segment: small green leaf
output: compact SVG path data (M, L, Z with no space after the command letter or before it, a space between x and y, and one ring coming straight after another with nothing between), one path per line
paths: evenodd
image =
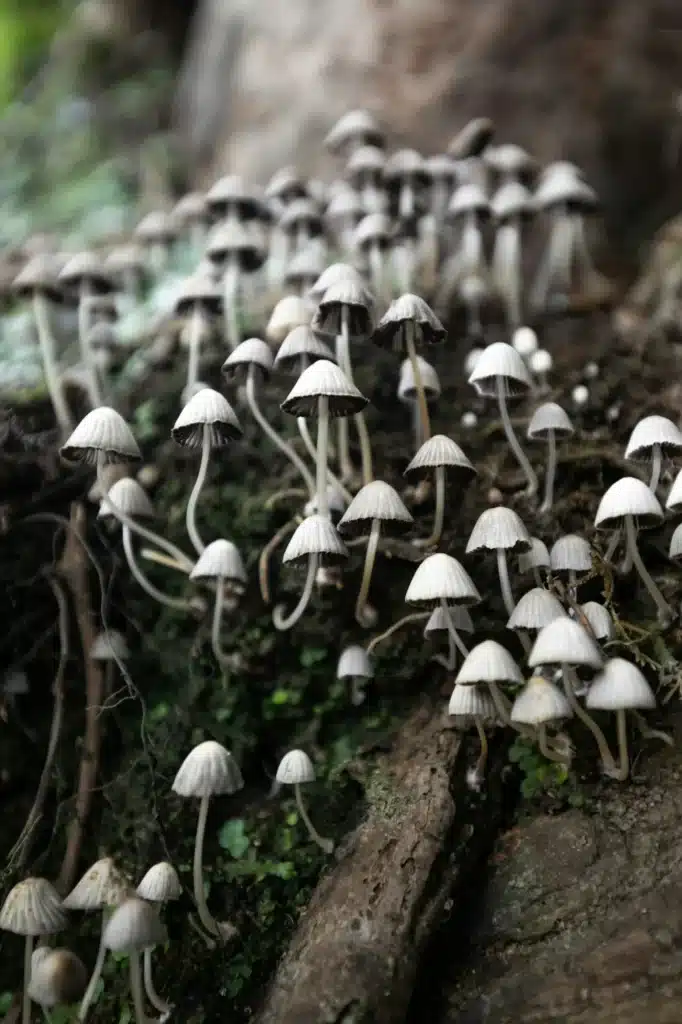
M327 650L325 649L312 647L304 647L301 652L300 657L300 663L305 668L310 668L326 659L327 655Z
M277 689L272 694L270 700L273 705L283 705L289 702L290 698L290 692L283 689Z
M250 841L245 832L245 824L243 819L231 819L223 824L219 833L219 843L222 848L227 850L234 859L239 859L245 854L249 847Z

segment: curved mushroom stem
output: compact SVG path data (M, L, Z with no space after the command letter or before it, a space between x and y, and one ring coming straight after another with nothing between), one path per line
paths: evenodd
M300 618L307 607L312 593L319 561L319 555L315 553L309 555L307 574L303 591L298 603L288 617L284 617L284 606L278 605L273 612L273 625L280 631L285 631L293 627Z
M329 421L329 398L325 395L319 395L318 400L318 419L316 465L316 487L317 511L319 515L329 517L329 509L327 487L328 455Z
M603 732L591 716L580 704L575 696L572 669L566 664L562 664L561 669L563 689L573 712L592 733L596 741L600 754L604 772L612 778L617 771L615 760L611 752Z
M102 399L96 363L94 357L93 352L88 340L88 335L90 327L90 301L91 293L89 284L85 281L81 284L78 308L78 333L81 356L86 372L86 388L91 405L94 409L102 404Z
M197 824L193 862L193 883L194 895L201 923L211 935L223 938L226 934L223 926L212 917L208 908L203 883L203 847L210 796L203 796L201 799Z
M196 522L196 512L198 501L206 479L211 450L211 428L209 424L204 424L202 430L202 443L201 458L198 473L187 504L186 513L186 530L197 553L201 556L205 548L197 529Z
M419 538L413 541L414 546L428 548L438 544L442 535L444 523L445 499L445 466L435 466L435 493L436 499L433 529L429 537L421 539Z
M569 766L571 762L571 758L569 754L560 752L548 745L545 724L540 724L537 729L538 743L539 749L543 756L549 760Z
M392 625L385 631L372 639L366 649L367 655L371 656L374 650L379 644L388 639L405 625L423 620L429 618L430 612L418 612L409 614L405 616Z
M529 498L536 494L538 487L537 477L513 429L507 408L505 388L505 379L499 375L496 379L496 388L499 410L504 431L511 449L526 477L527 483L526 493Z
M505 549L500 548L496 551L498 574L500 582L501 592L507 614L511 617L515 608L515 602L512 591L509 576L508 567Z
M302 819L312 840L327 854L332 854L334 847L334 842L330 839L325 838L320 835L314 827L308 815L303 799L300 785L295 783L294 787L297 806Z
M511 716L511 702L501 690L496 682L490 680L487 684L498 714L502 722L520 734L534 741L537 741L537 731L534 727L522 724L512 721Z
M48 305L44 294L36 292L33 296L32 303L37 335L42 357L45 380L58 425L63 436L67 436L73 429L73 420L64 393L58 370L56 355L56 345L50 325Z
M30 981L33 944L33 936L28 934L25 938L24 951L24 964L23 983L22 1006L22 1024L30 1024L31 1010L31 1001L28 990Z
M460 637L453 620L450 609L445 599L441 597L440 602L441 608L445 616L448 629L448 633L453 642L465 659L469 653L468 649Z
M657 490L660 480L662 465L662 454L661 445L657 443L653 446L652 453L652 458L651 475L649 483L650 490L655 494Z
M146 1015L144 1005L144 993L139 951L130 951L129 959L130 987L135 1019L135 1024L150 1024L149 1020Z
M430 417L422 377L415 346L415 323L408 320L405 325L406 346L413 373L422 426L421 429L424 440L430 440L431 434Z
M225 327L227 343L232 351L239 345L240 338L238 302L239 298L239 267L236 261L229 259L224 272L223 284Z
M102 939L108 916L106 910L103 910L102 916L99 946L95 963L92 973L78 1010L78 1021L82 1023L86 1021L87 1016L98 986L106 956L107 951Z
M268 511L272 510L281 502L291 499L295 499L300 500L306 498L307 494L311 498L314 494L314 484L313 486L313 494L309 495L306 491L300 488L286 488L271 495L265 502L263 507Z
M305 417L297 417L297 424L300 435L310 455L317 466L317 454L315 445L312 440ZM346 503L349 505L353 497L347 489L333 473L329 467L327 467L327 475L328 483L342 495Z
M627 737L627 730L626 713L625 709L619 709L616 711L617 723L617 731L619 754L619 764L616 773L612 776L618 781L624 781L628 778L629 772L629 757Z
M658 621L663 626L668 625L674 616L671 608L666 601L643 563L637 544L637 533L632 515L625 515L625 527L627 551L640 577L656 606Z
M355 616L357 623L365 628L371 628L374 621L375 615L368 615L367 600L369 594L373 570L381 532L381 521L373 518L369 539L367 545L360 589L356 600L355 611Z
M447 657L440 654L436 654L430 659L441 665L449 672L455 671L456 663L456 647L452 635L448 629L447 631L448 643L448 653Z
M313 497L315 493L315 481L308 468L293 447L282 437L278 433L267 420L259 407L257 399L257 366L250 364L246 381L246 396L249 410L260 427L269 439L287 458L298 471L302 478L309 493L309 497Z
M554 430L549 429L547 439L547 464L545 477L544 498L539 510L539 514L545 514L551 511L553 504L554 491L557 463L557 453L556 438Z
M137 562L132 541L131 531L127 525L122 524L122 542L127 563L132 575L143 589L158 602L172 609L182 611L190 611L192 607L191 601L185 599L172 597L159 590L146 576Z
M216 659L221 666L229 664L229 657L222 648L221 639L222 614L224 605L225 583L224 578L219 577L216 582L216 589L213 614L211 635L212 649Z
M633 718L641 736L645 739L658 739L663 742L672 747L674 746L674 741L672 736L664 731L653 728L649 726L644 717L639 711L632 709L630 713Z
M275 549L288 534L293 533L301 521L300 516L296 516L281 527L264 547L259 557L259 583L262 597L265 604L270 604L269 569L269 561L272 554Z
M195 305L192 311L189 327L189 344L186 385L186 394L191 396L192 390L198 381L202 340L204 331L203 315L199 305Z
M474 778L483 780L485 773L485 769L487 761L488 751L488 743L487 736L480 716L474 716L474 721L478 734L480 742L480 752L474 768Z
M169 1015L173 1008L172 1004L165 1001L157 992L154 986L152 972L152 960L151 958L152 950L150 946L143 951L143 967L144 987L150 1002L156 1010L165 1015Z
M621 538L621 532L619 528L613 531L604 555L604 560L607 562L611 562L616 551Z

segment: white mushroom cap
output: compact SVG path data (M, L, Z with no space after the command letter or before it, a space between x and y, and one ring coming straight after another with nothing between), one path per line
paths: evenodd
M478 394L493 397L497 395L498 382L501 378L505 396L524 394L531 386L531 379L524 360L512 346L503 342L495 342L484 348L469 378L469 383L474 386Z
M669 418L658 415L652 415L644 418L637 423L630 436L625 453L625 459L645 459L650 457L655 447L659 446L664 452L670 453L682 450L682 433L678 428Z
M595 518L595 526L610 528L621 524L626 516L632 516L636 518L640 527L654 525L662 519L663 511L657 498L646 484L638 478L627 476L620 479L610 486L601 499Z
M327 487L327 501L329 512L333 514L342 515L346 508L346 502L342 493L334 485L330 484ZM304 507L304 516L308 517L316 513L318 508L317 494L314 494L306 503Z
M343 149L358 138L375 138L380 142L383 138L383 134L376 119L372 113L364 109L356 109L348 112L340 117L325 138L324 143L325 147L335 152Z
M112 485L123 478L128 477L130 473L130 468L124 463L118 462L116 463L109 463L102 467L101 475L104 486L104 492L108 493ZM88 492L88 500L96 504L100 502L102 495L102 488L100 488L99 480L95 478Z
M456 630L469 633L473 633L475 630L471 616L466 606L454 605L448 609L451 620ZM426 637L432 633L441 632L449 632L449 628L446 613L439 604L432 612L424 628L423 634Z
M447 215L450 220L473 212L482 215L487 215L490 211L489 201L482 188L474 183L464 183L455 190L448 204Z
M341 533L362 529L365 525L375 520L408 527L413 523L413 518L395 489L384 481L374 480L362 487L356 494L337 525Z
M431 308L422 297L409 293L405 293L393 301L377 325L372 340L378 345L400 351L407 351L406 331L409 324L414 331L415 346L435 344L444 341L446 334L446 330Z
M586 539L576 534L569 534L557 539L550 550L550 561L551 569L556 572L563 571L586 572L592 570L592 555L590 546Z
M210 388L203 388L190 399L180 413L171 431L172 437L177 443L190 448L200 447L203 442L203 428L207 425L211 427L210 438L212 447L222 447L230 441L242 436L242 429L231 405L220 393Z
M433 366L418 353L416 358L420 373L422 384L427 400L434 400L441 395L441 385L437 372ZM409 401L416 400L418 393L414 373L414 369L410 358L403 360L401 365L398 388L398 397L402 400Z
M342 262L338 262L330 265L325 268L309 292L311 299L318 300L322 298L329 288L343 282L350 280L364 287L364 281L356 268L350 264Z
M589 624L597 640L610 639L614 633L614 627L613 620L607 608L603 605L594 601L589 601L579 606L580 610Z
M475 685L464 685L456 683L449 701L448 714L462 718L479 718L489 723L496 720L497 714L494 702L487 688Z
M533 212L532 198L527 188L519 182L511 181L504 184L496 191L491 200L490 205L491 212L498 222L503 222L512 218L522 218L527 219Z
M50 882L42 878L29 877L11 888L0 911L0 929L24 936L34 936L50 934L63 930L68 922L60 896Z
M463 471L468 475L477 473L475 468L460 447L454 441L442 434L436 434L422 444L405 470L405 475L442 466Z
M181 897L182 887L178 875L173 865L166 861L162 861L152 866L145 874L139 884L136 891L137 896L150 902L162 903Z
M436 553L427 557L417 568L408 587L405 597L406 603L434 605L444 599L447 603L468 605L478 603L481 599L479 592L463 566L454 558L444 553Z
M268 341L274 345L280 345L291 331L297 326L309 326L315 311L315 307L309 299L294 295L285 296L277 302L273 310L266 328L265 335Z
M351 678L366 679L373 678L374 672L369 655L361 645L350 645L342 651L338 662L336 675L338 679Z
M543 541L536 537L530 537L531 546L528 550L521 553L518 559L518 568L520 573L525 573L537 568L550 568L550 556L547 547Z
M284 276L285 286L300 286L300 284L308 284L318 277L323 270L326 262L325 253L317 243L313 242L293 253L288 261Z
M671 537L669 552L670 559L682 557L682 522L675 529Z
M312 554L322 555L325 559L334 558L344 558L348 556L348 552L339 534L328 517L317 514L313 514L306 517L291 537L283 555L283 563L295 562Z
M233 543L224 539L219 539L210 543L199 557L190 574L190 579L221 579L246 583L247 579L245 567L239 551Z
M328 288L319 301L319 305L311 325L316 332L334 337L342 333L345 315L349 341L364 340L371 335L373 327L373 299L361 280L347 278Z
M166 941L166 931L155 908L149 903L137 897L130 897L115 910L105 927L102 938L104 946L113 952L122 953L138 952Z
M567 615L566 611L556 597L550 592L542 588L537 587L532 589L521 597L507 623L508 628L515 629L539 630L555 619Z
M536 639L528 659L528 664L533 668L543 665L566 664L575 666L582 665L594 668L600 668L603 661L601 654L594 640L583 626L572 618L565 616L554 620L542 629Z
M336 358L328 345L315 334L309 324L294 326L287 334L280 346L274 361L274 368L288 373L292 372L299 373L302 360L306 359L309 363L319 359L332 361Z
M538 340L536 332L532 328L525 326L520 326L514 332L512 338L512 346L522 358L527 359L538 349Z
M94 464L101 452L111 462L121 461L125 462L141 460L141 453L133 434L123 418L114 409L101 405L87 414L76 427L61 450L61 455L70 460Z
M553 367L553 358L550 352L545 349L538 349L532 353L529 359L529 363L531 371L536 374L545 374L550 372Z
M586 706L593 709L613 711L638 708L649 709L654 708L656 704L655 696L644 675L637 666L622 658L613 658L606 661L602 670L593 680L586 697Z
M125 637L118 631L114 629L108 629L97 634L90 650L90 656L93 660L100 661L124 661L128 659L130 652Z
M313 765L309 757L303 750L294 749L285 754L278 767L276 775L276 781L283 784L292 785L309 783L315 781L315 773Z
M478 683L503 682L523 684L523 677L521 671L515 661L506 649L494 640L486 640L472 648L468 655L464 660L456 678L456 683L468 685Z
M549 402L537 407L527 427L527 438L532 439L546 439L551 433L561 436L571 436L574 432L574 428L566 412L557 403Z
M155 509L145 491L135 479L129 477L125 477L112 484L108 491L108 496L113 504L126 516L134 518L153 518ZM116 519L111 506L103 499L98 510L98 518Z
M480 515L472 531L466 546L466 554L482 549L491 550L502 550L515 551L530 549L531 539L527 529L517 513L504 506L497 506L486 510Z
M362 410L368 401L335 363L322 358L306 368L297 380L286 399L281 404L281 408L292 415L309 417L318 415L319 397L324 396L328 398L329 417L345 417Z
M680 470L677 475L672 485L666 501L666 509L673 511L678 511L682 506L682 470Z
M222 372L230 377L240 368L247 369L251 366L257 366L266 376L273 369L274 358L270 346L259 338L249 338L242 342L232 351L223 364Z
M112 858L106 857L94 863L84 874L79 881L63 901L63 906L67 909L72 910L91 911L107 907L117 906L128 891L128 884L120 871L116 866Z
M66 949L58 948L38 947L32 954L30 978L28 990L29 998L43 1008L48 1009L60 1004L67 1005L73 1004L81 998L87 986L88 974L85 966L77 955Z
M516 698L511 710L511 720L520 724L535 725L540 725L563 718L572 717L572 711L566 697L554 683L539 675L534 675Z
M214 741L206 741L197 745L186 757L179 769L172 785L172 790L182 797L205 797L223 794L232 795L244 786L240 769L230 752L220 744Z

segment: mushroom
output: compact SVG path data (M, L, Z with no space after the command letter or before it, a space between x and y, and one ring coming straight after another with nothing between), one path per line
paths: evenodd
M115 629L111 629L107 628L97 634L89 652L89 658L102 663L105 675L104 690L106 697L110 696L113 690L114 666L129 660L130 654L127 642L122 633Z
M94 295L114 291L114 282L109 272L95 253L83 252L72 257L65 263L57 278L66 290L75 290L78 297L78 334L81 356L87 375L87 390L90 403L95 408L102 403L101 387L93 352L88 342L90 326L90 300Z
M279 228L288 239L287 254L292 248L294 252L304 249L313 239L323 235L323 224L320 210L316 202L309 198L302 198L291 202L282 213L279 220Z
M496 224L495 237L491 271L498 291L504 301L508 327L517 329L523 322L522 295L523 289L523 254L522 249L523 225L532 218L533 210L531 197L525 186L517 181L509 181L500 187L491 200L490 208Z
M284 274L284 285L287 289L296 290L303 296L307 295L325 268L327 256L326 245L320 243L321 239L315 239L293 254L288 260Z
M537 586L542 587L543 583L539 570L541 569L550 570L550 558L548 549L544 542L536 537L530 537L530 548L521 552L518 559L518 571L523 574L532 571Z
M363 646L351 645L342 650L337 667L336 677L340 680L351 679L351 703L355 706L361 705L365 701L364 683L374 677L374 672L369 655Z
M171 248L177 237L177 225L166 211L158 210L149 213L143 217L136 227L134 233L136 239L143 245L148 257L149 264L155 276L160 279L166 270L169 260Z
M587 693L586 703L589 708L616 712L619 753L619 764L612 777L619 781L625 781L629 774L629 760L627 736L626 709L650 709L655 707L656 703L654 695L645 677L638 667L622 658L614 658L606 661L601 671L594 679Z
M355 618L360 625L369 628L375 622L375 614L367 604L372 574L379 542L382 522L409 528L413 521L412 516L393 487L381 481L373 481L363 487L353 499L340 520L338 526L341 533L365 527L367 523L371 522L370 534L366 550L362 580L355 606Z
M489 219L491 210L490 205L483 189L475 183L462 183L453 194L448 205L447 216L452 223L462 223L456 259L456 264L459 275L478 273L485 269L485 259L482 226Z
M209 219L206 197L203 193L194 191L187 193L178 200L173 209L172 216L174 222L189 231L189 244L195 254L200 254L204 249L206 237L206 230Z
M47 1024L51 1021L49 1010L58 1005L70 1005L80 999L87 984L87 970L79 957L67 949L40 947L33 952L29 988L29 998L42 1007Z
M488 117L477 117L467 122L463 128L452 138L447 148L448 154L458 161L462 161L472 158L480 157L489 145L495 133L494 123Z
M536 332L531 328L527 326L520 326L515 329L512 336L512 346L527 364L535 351L537 351L539 346L538 338Z
M539 514L543 514L552 510L557 463L556 437L568 437L574 433L574 428L566 412L556 403L550 402L542 405L535 411L527 427L527 437L531 440L539 439L546 440L548 453L545 477L544 499L539 509Z
M207 242L206 252L211 261L223 271L223 309L225 317L225 329L226 341L231 349L236 348L242 338L240 332L242 295L242 275L252 273L260 268L265 260L266 252L262 239L253 231L233 220L228 219L214 227Z
M172 437L179 445L191 449L201 448L201 459L197 477L186 508L186 526L188 534L197 553L201 554L206 549L196 527L196 507L205 481L212 448L221 448L242 436L242 428L232 407L220 393L210 388L203 388L189 400L176 420L171 431Z
M394 230L390 219L384 212L368 213L358 224L355 230L353 238L354 249L358 251L367 260L369 267L369 276L373 292L378 299L385 300L389 290L386 279L386 272L385 255L390 246Z
M239 175L232 174L222 176L211 187L206 194L206 203L212 218L216 222L226 222L240 226L265 218L265 211L264 197L254 187L244 182Z
M429 181L422 156L414 149L406 148L395 151L387 158L384 173L388 187L397 194L397 215L400 222L412 223L417 215L418 209L418 197L421 191L425 189Z
M305 751L294 749L285 754L278 767L275 781L281 785L293 785L297 807L301 817L312 840L327 854L332 854L334 847L334 841L321 836L314 827L308 815L301 793L301 785L314 782L316 777L313 765Z
M406 476L433 469L435 477L436 503L432 533L426 538L414 541L416 546L429 548L438 544L442 535L445 509L445 476L446 468L450 468L462 483L476 475L477 471L459 446L449 438L438 433L423 443L404 471Z
M365 214L382 213L386 212L388 205L388 198L385 185L386 156L383 149L372 145L366 145L357 148L350 154L345 170L346 177L359 197L361 209Z
M196 745L186 757L179 769L172 784L173 791L184 798L200 798L193 862L193 888L201 922L210 934L224 940L235 935L235 927L227 922L217 922L210 913L207 905L203 880L203 847L210 797L218 795L232 795L242 788L244 784L239 766L229 751L215 741L209 740Z
M568 596L575 601L578 586L577 573L592 573L592 554L590 546L586 539L576 534L567 534L557 539L550 550L550 565L553 572L568 572Z
M626 552L655 604L659 621L663 625L668 624L674 617L672 609L666 601L645 566L638 548L637 539L637 531L645 526L658 524L663 519L663 511L654 493L639 479L632 477L623 477L608 488L600 502L595 519L595 525L600 528L625 528Z
M13 887L8 894L0 911L0 929L14 933L25 937L23 994L22 1001L22 1024L30 1024L30 1005L31 1001L28 990L31 972L33 941L34 937L56 933L66 927L66 917L59 894L47 880L40 878L28 878Z
M496 506L481 513L471 533L465 550L467 554L480 550L495 550L497 557L497 566L502 598L509 617L513 614L516 605L511 588L507 560L507 552L528 550L530 546L530 536L520 517L512 510L503 506Z
M283 555L283 563L293 563L307 558L308 564L306 579L302 593L298 603L289 615L285 617L283 606L279 605L273 610L273 623L278 630L284 631L290 629L300 618L309 603L321 558L336 559L347 557L348 552L332 522L327 511L324 515L318 513L307 516L298 526L290 539ZM325 509L327 505L328 498L325 491Z
M338 120L326 136L324 142L325 147L334 153L340 153L348 155L361 146L371 145L383 148L385 144L385 136L376 119L372 113L364 109L350 110Z
M423 166L429 182L430 192L430 212L437 226L443 223L450 197L458 182L458 174L456 162L447 154L437 154L425 159Z
M354 250L355 231L366 212L361 197L355 189L343 182L345 188L331 197L325 212L325 222L329 227L341 251L348 257L352 257Z
M502 188L509 184L517 184L525 182L532 178L536 169L536 160L524 149L515 143L507 143L494 146L488 146L483 154L483 162L499 178Z
M537 672L528 681L516 698L511 710L511 722L534 727L537 731L539 749L546 758L569 765L571 760L570 752L562 753L547 744L546 725L571 716L572 712L568 700L555 684Z
M129 897L114 912L108 922L104 931L103 940L105 947L114 953L123 953L128 955L129 961L130 987L136 1024L148 1024L144 1006L144 993L140 960L140 952L155 945L164 943L167 938L165 929L155 909L148 903L136 897Z
M614 634L614 624L611 615L606 607L594 601L589 601L579 606L580 615L584 617L596 640L609 640L613 638Z
M478 790L483 781L488 751L488 744L485 725L493 726L499 720L495 704L489 692L484 688L476 684L468 684L456 683L449 701L448 714L454 718L456 727L465 729L473 724L478 732L480 744L480 752L473 770L467 774L467 780L472 789Z
M541 393L546 393L549 389L548 375L553 368L553 359L550 352L545 349L538 348L530 356L528 361L530 369L536 380L536 390ZM586 387L579 385L572 391L572 397L575 405L579 407L584 405L589 397L589 393Z
M190 574L192 580L205 579L216 580L216 589L211 636L212 648L217 661L222 667L230 664L229 656L224 652L221 642L222 613L229 593L230 598L242 592L247 582L247 576L241 556L236 546L228 540L220 539L207 545Z
M521 671L513 658L503 646L492 640L486 640L472 648L465 658L455 680L456 684L465 685L485 685L489 691L501 720L507 724L511 724L509 709L510 703L498 684L505 683L521 685L523 681ZM481 736L481 744L483 749L485 739ZM483 731L479 728L479 736Z
M273 310L265 330L265 336L272 345L281 345L285 338L297 327L308 327L315 311L313 304L308 299L293 295L286 295L278 301Z
M474 633L474 625L467 607L457 606L448 607L447 615L439 604L432 612L424 628L423 634L425 638L434 633L446 632L448 640L448 657L438 654L434 655L431 659L442 665L449 672L453 671L456 666L456 649L449 625L451 619L456 630L470 633Z
M450 605L469 606L480 602L481 598L477 589L467 572L457 560L444 553L437 553L427 557L417 568L408 587L405 597L406 603L428 608L440 607L446 619L450 637L465 659L469 651L459 636Z
M222 298L219 288L207 275L195 273L184 280L176 296L174 306L176 315L187 322L188 359L185 391L189 396L198 382L202 343L208 332L209 318L218 315L222 308Z
M105 266L117 282L122 290L128 308L132 308L137 300L138 296L147 276L147 267L143 250L138 243L125 243L116 246L109 252L105 260Z
M412 410L412 417L415 452L426 439L422 436L422 421L415 378L412 363L409 358L402 361L400 372L397 395L400 400L409 404ZM417 354L417 362L427 403L435 401L441 394L441 385L437 372L434 367L421 356Z
M164 904L179 897L183 891L176 871L172 864L162 861L152 866L146 873L139 884L136 891L137 896L149 902L158 904L160 913ZM161 1013L166 1016L172 1012L173 1006L165 1001L157 993L153 982L151 948L146 946L143 953L143 974L145 991L152 1005Z
M538 484L537 477L513 429L507 407L507 398L521 394L531 386L530 376L523 360L511 345L501 342L496 342L489 345L483 350L469 379L469 383L474 386L479 395L496 397L505 434L509 444L527 480L526 494L531 497L537 492Z
M557 598L549 591L540 587L536 587L524 594L516 605L507 622L507 628L514 630L538 631L555 619L566 615L567 613ZM525 634L521 634L526 653L529 653L530 646Z
M655 495L660 480L663 456L682 452L682 432L669 418L657 415L652 415L644 418L637 423L630 436L625 452L625 458L630 460L651 459L651 474L648 487Z

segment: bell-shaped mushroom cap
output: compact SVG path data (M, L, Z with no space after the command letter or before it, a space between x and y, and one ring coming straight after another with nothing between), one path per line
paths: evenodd
M449 701L448 712L450 716L466 717L471 719L478 718L487 723L493 723L497 717L497 713L494 702L487 688L475 685L456 683Z
M291 331L296 327L309 325L315 312L315 308L311 301L304 297L293 295L287 295L280 299L274 307L266 328L265 335L268 341L274 345L280 345Z
M108 496L117 509L129 517L138 518L152 518L154 514L154 508L149 498L143 488L134 478L124 477L112 484L108 491ZM106 501L102 499L98 513L98 518L116 518L111 506Z
M363 217L356 226L353 236L353 241L356 248L362 252L368 251L372 245L377 245L381 248L387 248L394 234L393 224L387 214L380 212L372 212Z
M179 223L190 223L194 221L201 221L205 219L207 215L207 207L206 198L203 193L194 191L187 193L178 200L173 209L172 214L173 219Z
M322 220L320 210L316 202L308 197L291 201L284 210L279 221L279 225L282 230L293 235L302 225L306 225L312 234L320 234L322 229Z
M672 485L666 501L666 509L673 511L678 511L682 506L682 470L678 472L678 473Z
M589 572L592 568L592 555L590 546L586 539L576 534L569 534L557 539L550 550L550 567L555 572L565 571L582 572Z
M398 182L416 177L424 183L428 182L424 166L424 159L419 152L411 148L404 148L395 151L388 156L385 167L385 177L392 182Z
M91 911L107 907L117 906L125 896L129 886L120 871L116 866L112 858L106 857L94 863L84 874L76 885L66 897L62 903L65 908L71 910Z
M327 504L330 513L338 516L342 515L346 507L346 502L340 491L334 485L330 484L327 487ZM318 512L318 503L316 492L306 503L304 507L304 516L308 517Z
M339 658L336 675L338 679L350 678L365 679L373 678L374 672L370 658L365 648L359 645L351 645L343 649Z
M560 602L552 593L542 588L535 587L521 597L507 623L508 628L515 629L539 630L555 619L567 614Z
M284 279L286 286L297 286L305 283L309 284L312 279L316 279L322 272L326 264L326 252L319 244L311 243L296 251L288 261L285 270Z
M286 412L296 416L312 417L317 415L320 397L326 397L328 404L328 415L333 418L350 416L364 408L368 401L335 363L322 358L306 368L297 380L286 399L281 404L281 408Z
M654 708L656 704L655 696L645 677L638 667L625 659L616 657L606 661L602 670L594 679L587 693L586 706L593 709L613 711L638 708L649 709Z
M471 120L453 137L448 146L448 153L457 160L461 160L481 155L489 144L495 133L495 126L489 117L478 117Z
M112 277L97 254L90 251L85 251L77 254L69 258L59 272L58 280L67 287L77 287L82 283L89 283L98 291L111 291L115 287Z
M413 517L404 504L400 496L392 486L380 480L374 480L362 487L354 497L338 524L340 533L361 531L374 520L409 527L413 522Z
M16 277L13 283L13 289L19 297L29 298L35 294L43 294L56 301L61 301L63 297L63 291L57 280L57 276L59 268L53 255L48 253L43 253L35 256L28 261Z
M337 262L326 266L309 292L310 298L316 301L320 300L330 288L346 282L351 281L366 290L366 286L358 270L351 264L343 262Z
M549 209L554 206L559 206L574 203L578 205L593 206L597 200L596 195L581 178L579 169L565 161L561 161L546 167L540 177L539 182L534 194L534 204L539 209Z
M350 155L346 164L345 171L346 178L356 187L360 189L370 176L376 181L382 178L386 164L386 156L383 149L373 145L363 145L354 150Z
M435 154L424 159L424 170L429 179L432 184L442 182L452 188L456 185L458 178L458 171L456 162L452 157L446 154Z
M11 888L0 911L0 929L24 936L34 936L50 934L63 930L68 922L60 896L50 882L42 878L29 877Z
M494 342L483 349L469 378L469 383L474 386L478 394L495 397L498 392L498 384L500 380L504 394L508 396L521 394L531 387L531 379L524 360L512 346L503 342Z
M90 658L97 661L125 661L129 658L130 652L125 638L118 630L108 629L97 634L90 650Z
M666 417L656 415L652 415L644 418L637 423L630 436L625 453L625 459L642 459L650 458L656 446L666 453L673 453L682 449L682 433L674 423Z
M572 717L572 711L566 697L554 683L539 675L534 675L516 698L511 710L511 720L520 724L535 725L540 725L563 718Z
M410 604L423 604L429 606L438 605L442 599L449 603L469 605L478 603L481 599L479 592L468 574L461 564L451 556L440 552L429 556L418 566L412 578L405 596L405 601Z
M138 952L166 941L166 931L155 908L149 903L137 897L131 897L119 906L114 912L107 923L102 936L102 941L105 947L115 953L129 953Z
M372 299L368 291L360 281L348 277L330 286L319 301L318 309L312 321L312 329L324 335L331 336L341 335L343 328L343 319L345 314L349 340L360 340L369 336L373 330Z
M303 750L294 749L285 754L278 767L275 780L280 783L294 785L308 783L315 781L315 773L313 765L309 757Z
M303 360L309 363L319 360L334 361L335 357L329 346L316 335L308 324L296 326L286 335L279 348L274 361L274 367L285 372L293 372L299 374Z
M516 181L509 181L502 185L494 194L490 202L490 211L499 223L516 218L526 219L531 216L534 210L531 194L524 185Z
M172 790L182 797L206 797L223 794L233 794L243 787L244 783L238 764L227 749L215 741L209 740L196 745L186 757L179 769L172 785Z
M566 412L557 403L549 402L537 408L533 414L527 428L527 438L532 439L545 439L552 433L558 436L568 436L574 434L574 428Z
M419 354L416 358L426 399L431 401L439 397L442 389L437 372L433 366ZM398 396L401 400L416 401L418 397L418 393L412 361L408 358L401 363L398 390Z
M589 601L580 605L580 611L587 621L593 633L597 640L610 639L614 634L614 627L613 620L609 611L604 605L594 601Z
M307 196L307 189L305 180L294 166L285 166L275 171L265 189L265 196L269 199L280 199L285 202L295 198L301 198Z
M71 1005L82 997L87 986L88 974L85 966L78 956L69 950L61 948L51 949L39 946L32 955L30 979L28 990L29 998L44 1009L49 1009L57 1005Z
M448 219L455 219L473 213L482 216L487 216L490 212L490 205L487 197L481 187L474 183L466 183L459 186L453 194L448 205L447 213Z
M358 109L347 112L339 119L328 133L324 141L325 147L334 152L338 152L359 139L367 142L371 141L376 145L381 147L384 143L384 135L374 115L365 109Z
M638 478L627 476L620 479L610 486L601 499L595 518L595 526L609 528L622 524L626 516L636 517L639 527L656 525L663 518L663 511L657 498L646 484Z
M109 462L134 461L141 459L141 452L130 429L120 414L110 407L100 406L87 414L75 428L61 450L61 454L67 459L95 465L101 452Z
M106 266L113 274L118 275L130 271L141 274L146 270L147 264L143 248L138 243L126 243L115 246L108 254L105 261Z
M407 330L413 330L415 345L440 343L445 339L447 332L429 305L420 297L407 292L393 301L375 329L372 339L379 346L407 352Z
M449 438L444 435L436 434L422 444L414 456L404 472L407 475L443 466L460 471L467 476L476 475L477 471L459 446Z
M519 684L523 683L523 676L516 662L505 648L494 640L486 640L472 648L462 664L456 679L456 683L467 685L479 683L504 682Z
M272 352L267 343L257 338L249 338L242 342L232 351L223 364L222 371L226 376L232 376L241 368L247 369L251 366L257 366L266 376L272 369L274 360Z
M518 566L519 572L524 573L541 568L546 569L550 568L550 556L547 547L543 541L536 537L530 537L530 548L519 555L518 562Z
M527 326L521 326L515 329L512 338L512 346L524 359L528 359L532 354L538 350L539 344L536 332L531 328Z
M177 226L168 212L160 210L150 212L141 219L134 231L135 236L144 242L149 243L161 242L166 243L173 241L177 236Z
M516 512L504 506L496 506L481 513L472 531L466 546L466 554L482 549L516 551L529 549L531 545L531 539L525 525Z
M161 861L151 867L145 874L139 884L136 891L137 896L150 902L163 903L178 898L182 892L182 887L177 873L173 865L165 861Z
M543 665L559 664L578 665L600 668L602 664L602 656L594 640L583 626L573 619L566 616L555 619L542 629L536 639L528 659L528 664L533 668Z
M234 260L242 270L248 273L257 270L262 264L266 255L264 243L260 233L246 225L234 220L226 220L216 225L211 231L206 246L206 255L215 263L221 264L225 261Z
M324 560L343 558L348 557L348 552L339 534L328 517L317 514L307 516L297 528L290 540L283 555L283 563L294 562L314 554L322 556Z
M181 317L196 308L201 309L211 315L219 313L222 306L223 298L220 288L207 274L196 272L184 279L177 291L174 303L175 312Z
M682 522L675 529L671 537L669 552L669 558L674 559L682 556Z
M522 147L514 143L504 143L494 146L489 146L483 155L483 159L486 165L495 173L502 176L522 176L532 172L536 165L535 159Z
M244 583L248 581L242 558L238 549L232 542L224 539L219 539L208 544L189 574L191 579L220 579Z
M331 224L345 222L351 225L358 222L363 216L365 212L361 197L355 189L346 182L341 182L344 188L340 189L331 196L325 212L327 222Z
M469 633L474 633L474 625L467 607L455 605L449 609L449 615L456 630ZM423 634L426 637L433 633L440 632L449 632L449 628L446 613L440 605L434 608L424 628Z
M231 405L220 393L210 388L203 388L190 399L180 413L171 431L173 439L182 446L192 448L200 447L203 442L203 429L207 424L210 428L211 447L222 447L230 441L242 436L242 429Z

